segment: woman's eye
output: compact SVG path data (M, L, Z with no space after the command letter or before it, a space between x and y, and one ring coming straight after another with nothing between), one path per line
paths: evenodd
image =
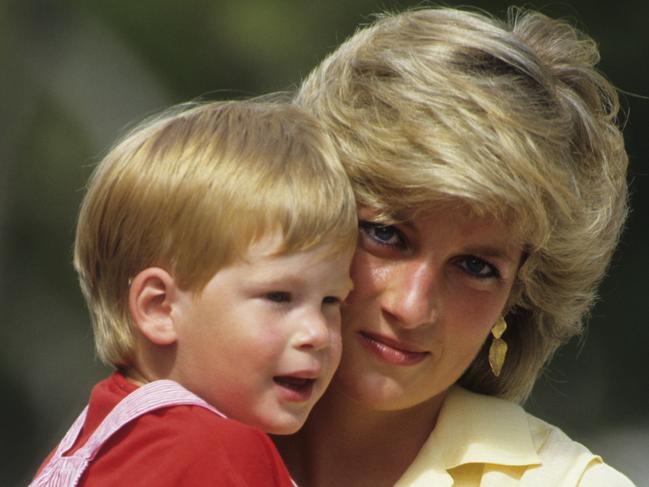
M471 275L480 278L484 278L499 277L500 275L498 271L494 266L477 257L469 256L461 259L458 263L461 268Z
M287 292L277 291L266 293L264 297L268 300L273 302L282 303L290 302L291 298L291 294Z
M359 226L362 233L380 245L395 246L399 247L404 245L404 239L400 232L394 226L366 221L360 221Z

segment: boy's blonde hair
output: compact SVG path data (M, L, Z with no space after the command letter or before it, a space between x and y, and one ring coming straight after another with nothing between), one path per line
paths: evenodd
M159 266L169 271L181 288L198 293L221 267L244 256L250 244L269 232L280 231L285 239L278 253L288 253L309 249L321 243L332 244L332 254L354 244L357 229L354 195L331 142L315 120L299 109L278 102L232 101L186 106L172 110L136 128L115 146L96 168L81 207L76 234L74 262L92 317L97 353L102 361L117 367L132 364L134 338L127 302L130 279L146 267Z
M511 238L521 240L528 256L519 272L506 309L508 354L502 374L497 378L490 372L487 357L489 340L460 382L471 390L522 400L528 395L541 368L560 344L581 331L582 318L594 302L596 287L605 272L623 226L627 209L626 156L622 135L617 126L618 99L615 89L594 67L600 58L594 41L564 22L533 12L511 10L508 21L496 20L482 13L442 8L430 8L383 16L348 39L307 77L296 95L295 103L309 110L328 128L353 184L359 203L382 211L386 223L434 205L460 203L480 214L496 215L511 231Z

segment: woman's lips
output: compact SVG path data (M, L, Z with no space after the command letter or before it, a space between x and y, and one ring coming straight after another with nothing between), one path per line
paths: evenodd
M431 353L423 351L415 350L410 346L384 336L374 334L366 332L359 332L361 344L378 358L383 361L392 364L405 366L417 364L424 360Z

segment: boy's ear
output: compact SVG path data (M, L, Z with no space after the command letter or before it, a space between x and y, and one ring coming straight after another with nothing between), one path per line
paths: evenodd
M132 279L129 291L129 309L132 320L135 326L148 340L157 345L170 345L176 342L177 336L172 315L172 309L178 288L172 276L164 269L154 267L143 270Z

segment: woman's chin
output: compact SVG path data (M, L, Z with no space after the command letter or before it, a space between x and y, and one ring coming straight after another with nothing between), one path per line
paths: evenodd
M356 403L363 408L379 411L401 410L413 406L423 398L418 398L413 401L413 394L401 384L392 378L375 372L360 373L356 370L349 374L339 370L331 384L328 393L341 396Z

